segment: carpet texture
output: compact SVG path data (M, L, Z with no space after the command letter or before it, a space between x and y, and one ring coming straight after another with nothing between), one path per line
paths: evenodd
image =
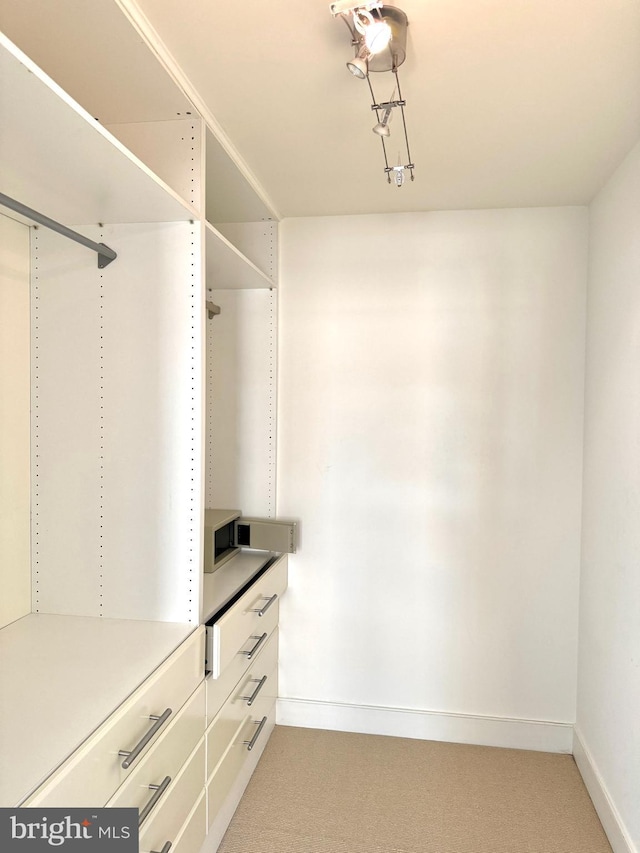
M572 756L279 726L276 727L219 849L219 853L612 853Z

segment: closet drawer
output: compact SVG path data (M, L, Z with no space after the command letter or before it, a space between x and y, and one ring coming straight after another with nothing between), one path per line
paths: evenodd
M260 625L260 636L266 632L267 636L258 650L257 656L250 659L243 652L252 648L257 641L249 638L246 644L239 649L217 679L210 676L206 678L207 694L207 725L211 722L229 696L244 673L254 665L268 644L273 633L278 623L279 615L279 606L277 600L265 614Z
M206 793L203 789L198 802L180 831L170 849L170 853L199 853L205 838L207 830L206 811L207 804L206 799ZM151 853L151 851L141 848L141 853Z
M127 780L119 787L115 794L106 804L110 807L133 807L142 809L150 797L149 786L168 777L175 778L198 742L204 734L205 704L205 687L202 683L150 750L131 773Z
M27 806L78 807L103 806L116 790L129 776L202 680L204 671L204 630L201 626L194 632L67 760L23 805ZM152 736L127 768L121 767L126 758L118 754L120 750L132 751L151 730ZM152 715L162 717L168 708L171 712L163 722L150 719Z
M259 709L259 713L249 715L239 727L232 742L207 785L208 811L208 826L211 827L242 770L252 772L269 737L275 724L275 702L267 709ZM253 741L253 747L249 751L247 741ZM264 725L257 731L264 718Z
M267 646L251 668L239 681L229 698L207 730L207 779L214 773L225 752L233 741L238 729L249 717L259 721L267 714L277 698L278 673L277 668L277 632L271 638Z
M155 806L140 826L139 849L144 850L161 851L167 841L173 842L178 836L188 815L196 803L203 789L205 766L205 743L203 738L198 745L176 778L171 781L163 794L158 798ZM163 779L157 778L154 783L161 786ZM153 790L149 792L150 796L154 794Z
M213 678L217 679L238 654L249 659L260 638L269 636L267 615L278 607L278 599L287 588L287 556L283 554L247 591L220 619L207 628L207 660Z

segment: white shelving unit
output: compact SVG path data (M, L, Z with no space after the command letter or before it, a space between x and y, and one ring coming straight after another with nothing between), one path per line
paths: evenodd
M6 0L0 15L0 116L0 192L114 250L118 258L100 271L94 253L41 226L31 230L31 402L32 612L0 631L3 672L3 753L31 732L30 751L36 759L0 788L0 806L17 805L152 672L228 592L215 575L204 585L202 566L205 502L232 493L246 513L270 517L275 509L277 221L218 142L208 116L195 108L188 92L149 46L152 36L135 27L118 2L101 0L80 14L76 0ZM72 711L57 686L76 677L75 669L89 654L96 677L86 695L72 690ZM208 297L222 306L222 313L209 321L204 308Z
M188 221L196 216L195 211L71 98L5 37L0 34L0 113L3 125L0 137L0 183L5 194L46 215L67 225L108 223Z
M31 231L31 494L32 612L0 630L3 674L2 727L3 766L19 768L2 774L2 805L17 805L149 675L199 624L201 603L203 307L204 299L203 248L195 196L171 187L4 36L0 37L0 192L114 250L118 258L100 271L95 253L42 226ZM89 665L92 673L91 689L74 690L80 664ZM13 761L16 745L26 748L28 759ZM172 157L168 145L155 163Z

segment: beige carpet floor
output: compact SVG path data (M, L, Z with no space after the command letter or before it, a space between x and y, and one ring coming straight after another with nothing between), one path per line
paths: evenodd
M219 849L219 853L612 853L572 756L287 727L276 727Z

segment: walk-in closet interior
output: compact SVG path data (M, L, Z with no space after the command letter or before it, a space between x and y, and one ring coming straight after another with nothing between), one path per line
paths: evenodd
M384 172L379 140L371 132L367 85L348 78L349 34L326 3L170 4L167 0L4 0L0 5L0 807L131 807L139 810L139 847L145 853L215 853L276 724L572 754L615 853L640 853L640 408L637 406L640 299L640 5L634 0L402 3L410 21L402 95L384 93L392 104L375 133L405 130L411 139L410 166Z

